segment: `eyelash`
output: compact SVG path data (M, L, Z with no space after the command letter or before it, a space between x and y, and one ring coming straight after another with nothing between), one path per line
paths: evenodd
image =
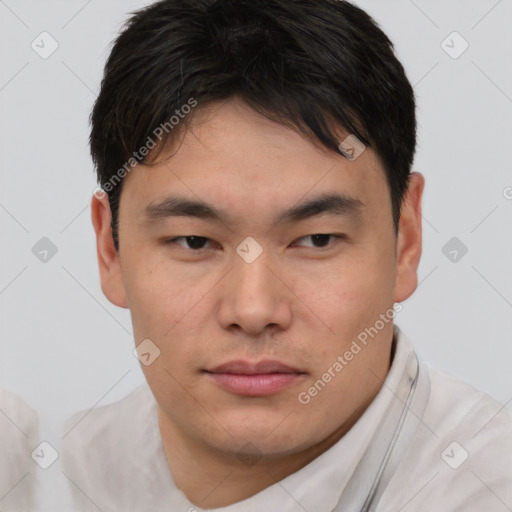
M335 239L336 240L342 240L347 238L343 235L339 235L324 233L317 233L312 235L307 235L303 237L298 238L297 240L301 240L317 236L327 236ZM208 241L212 241L205 237L193 235L188 236L183 236L177 237L170 239L164 240L165 244L177 243L177 240L187 239L194 238L202 239ZM181 247L186 250L197 253L201 253L209 248L192 249L188 247L184 247L179 244L177 244ZM330 243L327 247L307 247L309 248L321 250L326 250L332 247L334 243ZM294 244L295 242L291 243Z

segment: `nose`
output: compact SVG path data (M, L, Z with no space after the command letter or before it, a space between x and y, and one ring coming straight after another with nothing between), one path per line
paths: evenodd
M249 263L237 255L234 256L234 267L223 282L221 304L218 313L218 320L223 329L239 329L248 335L255 336L260 335L266 330L280 331L289 327L292 315L290 304L290 293L269 254L264 251L255 261Z

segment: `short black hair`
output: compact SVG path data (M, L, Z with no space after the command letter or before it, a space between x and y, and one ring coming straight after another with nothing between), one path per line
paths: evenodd
M161 0L132 14L115 41L106 63L100 92L91 114L90 147L100 186L107 192L112 213L112 230L115 246L118 251L118 207L124 176L138 163L150 162L181 133L202 106L237 96L266 117L289 127L329 150L339 152L340 141L335 130L341 128L375 150L384 167L391 196L393 222L397 233L403 197L407 189L416 145L416 125L414 92L402 65L395 56L393 44L371 17L361 9L344 0Z

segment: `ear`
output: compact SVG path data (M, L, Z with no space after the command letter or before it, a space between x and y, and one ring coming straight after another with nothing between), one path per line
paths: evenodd
M124 308L128 308L126 296L126 293L122 276L119 253L115 249L112 233L111 224L111 210L107 194L103 193L93 195L91 206L91 214L92 222L96 235L97 253L102 291L109 301L115 305Z
M410 175L410 179L407 191L402 204L401 215L399 223L399 231L397 241L397 277L395 289L395 302L402 302L412 295L418 284L417 272L422 250L422 207L421 203L425 180L422 174L415 172Z

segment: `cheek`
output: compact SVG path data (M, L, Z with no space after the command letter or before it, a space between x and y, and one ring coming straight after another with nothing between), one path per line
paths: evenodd
M164 384L166 389L170 386L177 392L179 387L175 389L170 374L188 385L194 385L191 370L198 362L201 356L200 340L208 339L207 332L211 330L211 304L205 296L214 285L211 276L198 282L190 282L182 272L182 279L175 275L175 268L162 265L154 266L150 269L143 270L140 265L135 265L127 291L129 298L134 336L137 344L146 339L150 339L160 349L159 357L150 365L142 368L150 385L157 387Z
M395 271L394 260L389 254L389 250L369 247L360 247L351 254L347 253L346 257L342 256L331 264L319 266L315 269L313 265L306 271L297 273L293 281L293 288L304 301L308 305L321 316L325 316L335 322L356 322L359 317L366 317L368 313L380 308L387 308L392 301L395 278Z
M167 338L168 334L184 315L190 293L186 286L170 278L161 272L161 267L151 267L134 261L134 265L126 266L124 274L130 277L124 282L128 299L136 343L146 338L153 339L160 347L163 340Z

